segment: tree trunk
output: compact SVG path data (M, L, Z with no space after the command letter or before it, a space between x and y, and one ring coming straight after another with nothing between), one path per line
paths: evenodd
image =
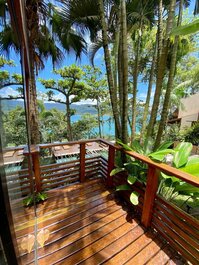
M139 63L140 51L141 37L139 31L138 33L138 37L136 51L135 58L135 62L133 74L133 83L132 100L132 121L131 128L132 126L131 139L131 143L132 143L135 137L136 133L136 105L137 91L138 75L139 69L138 71ZM140 22L140 30L142 27L142 22Z
M122 141L125 143L129 142L128 141L128 58L127 39L127 29L126 10L126 4L125 0L122 0L121 3L121 26L122 46L122 58L123 82L123 108L122 113Z
M72 133L71 120L70 105L69 95L66 95L66 113L67 129L67 135L68 141L72 141L73 139Z
M166 31L165 37L163 41L163 46L162 50L158 64L157 78L156 83L156 87L153 104L149 123L147 133L147 138L153 136L153 133L156 121L159 105L162 88L163 81L165 73L166 65L168 54L168 50L170 42L169 37L169 35L173 26L174 17L175 13L175 8L176 0L171 0L169 8ZM160 32L157 33L160 34Z
M108 44L107 27L105 19L104 8L104 4L103 0L98 0L99 10L100 17L102 29L102 35L104 52L106 68L110 96L113 113L114 118L117 137L121 138L121 126L119 117L119 113L117 103L117 90L114 88L113 77L111 66L110 54L109 51Z
M119 45L118 49L119 47L118 56L118 76L119 92L119 106L120 114L120 118L122 121L123 113L123 77L122 60L122 44L121 37L120 35L119 41Z
M157 58L157 64L160 60L161 54L162 53L163 37L163 19L162 15L163 5L162 0L159 0L158 11L158 25L157 42L158 49Z
M171 93L173 88L173 83L175 75L176 64L177 60L177 52L178 48L179 36L175 36L175 38L171 56L171 61L170 66L169 75L166 92L164 100L163 107L161 115L161 119L159 125L159 127L155 143L154 149L155 149L159 146L166 122L167 119L169 106ZM183 0L180 1L179 12L178 21L177 25L179 26L181 25L182 17L183 4Z
M152 87L153 83L153 79L155 70L155 66L157 57L157 41L156 43L151 66L150 75L148 87L148 89L146 101L143 114L142 122L142 126L140 134L140 143L143 143L143 141L146 129L147 122L147 118L149 111L149 107L151 95Z
M35 74L34 67L33 48L30 42L29 47L30 57L31 65L30 67L31 71L31 75L29 81L29 109L28 113L29 117L28 118L29 122L30 134L30 140L31 144L39 144L40 142L41 136L39 130L38 108L37 103L37 96L36 91Z
M99 100L97 100L97 113L98 121L99 135L101 139L102 137L101 123L100 118L100 111Z

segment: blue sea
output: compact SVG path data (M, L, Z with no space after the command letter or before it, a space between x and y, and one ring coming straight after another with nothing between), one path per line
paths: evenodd
M115 134L115 127L114 123L112 119L111 120L109 115L104 115L103 118L102 132L102 136L114 136ZM76 122L81 119L82 115L73 115L71 118L72 122ZM99 128L97 127L93 129L93 132L99 134ZM97 119L97 116L96 117Z
M102 132L102 136L113 136L114 138L115 134L115 125L113 120L112 118L111 120L109 115L104 115L103 118ZM82 115L73 115L71 118L72 122L75 122L81 119ZM97 134L99 134L99 128L97 127L93 129L93 132ZM128 130L130 134L131 129L130 131L130 126L128 126ZM139 131L139 130L137 127L136 130L137 134ZM96 114L95 116L97 117Z

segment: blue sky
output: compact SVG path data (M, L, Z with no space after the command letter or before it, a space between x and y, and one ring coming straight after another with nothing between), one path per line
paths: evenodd
M82 54L81 59L76 61L75 55L74 53L66 54L65 52L65 58L60 66L62 67L74 64L81 66L81 65L90 64L88 57L84 54ZM53 73L52 64L49 58L45 64L45 69L39 72L38 78L39 77L44 79L57 78L57 77L58 76ZM10 51L10 59L14 60L14 61L16 65L15 67L9 67L7 66L3 68L11 73L21 73L20 61L19 55L17 55L14 51ZM105 67L103 61L103 49L100 49L97 53L94 61L96 66L97 66L105 70ZM145 100L147 91L147 84L143 83L139 83L138 86L138 98L142 100ZM12 93L14 96L16 93L11 87L6 89L1 90L0 94L1 96L5 96ZM45 88L41 85L41 83L37 81L37 90L42 93L46 92ZM194 8L195 0L192 0L189 9L189 14L191 14L192 13Z

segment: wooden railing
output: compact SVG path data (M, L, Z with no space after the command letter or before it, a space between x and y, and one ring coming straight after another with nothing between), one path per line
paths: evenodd
M126 176L119 174L113 177L109 174L115 166L115 151L123 152L127 155L146 164L148 168L146 186L139 183L133 184L133 189L139 193L139 205L136 207L141 216L141 223L147 228L152 227L160 233L188 260L194 264L197 264L199 257L199 221L169 202L157 195L160 171L169 175L174 176L196 187L199 187L199 178L181 171L163 163L156 163L149 158L135 152L124 150L119 146L102 139L93 139L84 141L61 143L43 144L31 147L30 152L25 152L24 155L28 155L32 157L33 167L34 173L35 187L38 191L51 189L77 182L82 182L91 177L102 176L106 181L109 188L126 182ZM61 163L55 163L44 165L40 165L41 154L43 150L66 145L71 146L79 144L79 152L76 158L70 161ZM108 160L99 154L97 154L91 157L87 157L87 144L97 142L107 147L108 156ZM27 184L30 189L30 184L27 180L27 170L19 172L23 192ZM128 201L128 194L124 191L123 195Z
M199 221L173 204L160 197L157 193L158 187L159 173L160 171L167 174L167 175L174 176L196 187L199 187L199 178L174 168L163 163L157 163L146 157L135 152L122 150L121 147L109 143L109 151L111 145L114 150L119 150L132 157L148 165L146 188L138 183L137 182L132 188L139 193L139 204L137 208L141 214L141 223L147 228L151 227L158 231L167 241L189 261L193 264L198 264L199 256ZM126 183L126 178L120 174L115 177L115 182L112 178L108 181L116 185ZM124 197L128 199L128 192L123 192Z

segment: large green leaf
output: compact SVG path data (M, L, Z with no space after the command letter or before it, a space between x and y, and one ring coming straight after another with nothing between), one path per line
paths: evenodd
M139 197L139 193L135 192L132 192L130 196L130 200L133 205L138 205L139 201L138 199Z
M136 182L137 178L135 176L131 175L129 175L127 179L127 182L132 185Z
M186 165L186 166L195 164L199 164L199 157L190 157Z
M143 149L143 154L147 156L152 152L154 143L154 139L153 141L150 137L148 138L146 138L144 142Z
M161 171L161 176L165 179L172 179L170 180L174 183L177 182L181 182L179 181L181 180L173 176L169 176L162 172Z
M197 193L199 192L199 188L197 187L195 187L187 183L183 183L183 184L176 186L175 191L181 192L180 191L192 193Z
M116 175L116 174L120 172L125 171L125 169L123 168L116 168L112 170L110 174L110 176Z
M193 22L186 25L180 26L173 29L171 33L173 35L184 35L191 34L195 33L199 31L199 19L198 19Z
M134 140L131 145L132 149L133 150L137 152L138 153L143 154L143 148L139 142L140 141Z
M183 166L188 162L188 158L191 152L192 148L192 144L187 142L183 142L179 144L178 144L176 148L174 150L176 151L174 155L173 162L175 167L178 168L182 167Z
M154 152L150 154L149 153L149 157L158 161L163 161L164 157L168 154L174 154L175 152L174 150L170 149L164 149L166 150L162 150Z
M133 151L133 149L128 146L128 145L123 143L120 139L117 139L116 143L117 143L122 146L125 150L129 151Z
M130 186L126 184L122 184L124 185L120 185L116 187L116 191L130 190L131 190Z
M199 164L198 163L196 164L192 164L187 166L187 165L184 167L179 169L181 170L195 176L198 176L199 178Z
M155 150L156 152L159 151L167 149L174 143L170 141L166 141L168 142L164 142Z
M127 170L129 174L137 174L138 170L142 169L142 167L138 162L134 161L135 162L132 162L124 164L125 169Z

